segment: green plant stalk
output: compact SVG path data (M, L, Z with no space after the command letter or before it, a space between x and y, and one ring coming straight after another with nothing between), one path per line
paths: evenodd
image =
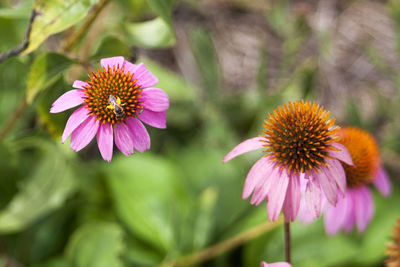
M275 223L267 222L257 225L243 232L236 235L229 239L216 244L204 249L182 257L176 260L160 264L159 267L173 267L188 266L200 263L213 258L221 254L258 237L272 230L277 227L283 223L283 217L280 217Z

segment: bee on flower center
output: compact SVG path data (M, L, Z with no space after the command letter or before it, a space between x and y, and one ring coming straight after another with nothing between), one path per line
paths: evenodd
M106 107L109 109L113 109L113 111L116 117L117 118L119 119L124 117L125 115L125 113L122 107L123 106L126 104L121 104L121 101L119 97L116 98L115 96L111 95L110 94L108 102L111 104Z

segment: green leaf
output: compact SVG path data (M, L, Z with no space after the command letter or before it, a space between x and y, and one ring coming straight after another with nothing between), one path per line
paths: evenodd
M51 35L62 31L74 25L84 18L88 13L92 6L98 2L98 0L36 0L33 5L34 9L38 14L34 20L29 38L29 45L23 52L24 55L31 52L34 50Z
M35 59L34 63L32 65L29 73L27 79L27 99L28 103L31 103L39 92L45 89L52 84L57 81L57 80L63 72L65 70L74 62L63 55L55 53L48 53L42 55Z
M29 175L21 186L19 191L13 198L6 208L0 212L0 233L7 233L19 231L43 215L60 207L75 188L75 182L73 173L71 163L58 147L53 144L49 143L37 138L31 138L21 141L13 146L16 148L40 148L44 155L39 157L35 156L36 162L34 163L37 167L31 166L32 170L28 171Z
M10 7L6 7L0 8L0 18L19 19L29 19L31 11L33 0L25 0L20 3L16 6Z
M158 63L147 58L139 58L146 66L159 80L157 87L162 88L168 95L171 101L195 101L195 88L188 84L182 76L159 64Z
M97 60L103 58L112 57L116 55L127 57L131 56L131 48L125 43L121 41L118 37L114 36L106 36L100 40L99 44L95 49L93 55L90 57Z
M152 8L158 13L158 15L168 23L171 24L171 19L172 9L175 2L175 0L149 0L149 3Z
M50 134L55 138L60 137L64 129L66 122L70 115L71 111L67 112L54 113L50 113L49 111L53 102L73 85L67 83L62 77L58 77L60 78L46 90L39 95L36 107L38 116L40 121L47 129Z
M116 267L123 266L120 255L124 248L123 239L123 232L118 224L106 222L92 222L84 225L77 229L71 238L67 246L66 254L72 266L79 267L107 267L111 266Z
M136 23L131 23L126 25L125 28L127 32L127 37L130 43L135 46L146 48L163 48L170 47L174 44L176 40L174 31L172 27L163 19L159 17L149 21Z
M212 37L210 33L206 29L200 28L196 28L191 34L191 41L193 53L199 69L201 75L202 75L204 87L207 91L207 98L213 101L219 98L220 76L218 63L215 49Z
M165 159L153 156L149 153L145 154L138 154L132 157L117 157L105 170L107 176L107 180L118 215L135 237L143 239L157 248L162 252L169 251L173 251L178 241L175 227L179 227L182 222L186 205L190 202L185 192L182 187L182 180L176 166Z

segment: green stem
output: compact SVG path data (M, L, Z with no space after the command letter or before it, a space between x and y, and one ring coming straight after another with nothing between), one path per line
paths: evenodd
M291 248L290 231L290 222L285 222L284 224L284 228L285 246L285 256L286 262L291 263Z
M204 249L182 257L176 260L164 263L158 267L171 267L188 266L200 263L213 258L222 253L230 250L238 246L256 238L270 231L283 223L283 219L281 218L274 223L267 222L260 224L241 233L229 239L216 244Z

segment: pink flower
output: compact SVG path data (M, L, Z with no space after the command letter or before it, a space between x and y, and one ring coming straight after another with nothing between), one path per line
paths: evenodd
M100 60L102 69L90 76L90 81L82 81L76 80L72 86L77 89L66 92L55 101L50 109L50 113L57 113L81 105L78 109L74 111L68 120L62 136L63 144L71 134L71 149L78 151L87 146L96 135L99 149L104 160L111 161L113 152L113 136L116 145L121 152L126 155L134 154L134 149L142 153L150 148L150 137L142 122L157 128L166 128L166 111L169 107L169 100L167 94L159 88L153 88L159 80L147 69L143 63L136 65L127 61L122 57L113 57Z
M322 194L334 205L338 202L338 191L344 193L346 189L345 173L339 159L351 165L352 161L350 155L344 146L336 142L338 128L334 126L335 120L330 118L330 114L317 104L308 102L298 101L276 108L265 121L263 133L267 136L261 136L249 139L241 143L225 156L224 163L239 155L256 149L265 148L265 155L254 164L246 178L242 198L247 199L252 193L251 204L257 205L267 198L267 210L270 221L276 221L282 209L285 216L286 221L295 220L300 206L300 180L306 181L305 198L310 213L315 217L320 216Z
M291 267L293 266L289 263L285 262L281 262L273 263L269 264L263 261L262 263L261 261L261 267Z
M364 231L372 218L374 211L374 204L369 184L373 183L380 193L385 196L389 195L391 191L390 182L386 173L380 162L379 152L376 143L371 135L365 131L352 127L345 127L338 133L341 137L340 143L344 145L350 153L354 162L354 166L350 166L343 164L345 170L348 188L345 196L340 198L335 208L327 202L326 212L324 217L324 221L326 232L331 235L335 234L342 228L346 233L352 230L356 225L360 233Z

